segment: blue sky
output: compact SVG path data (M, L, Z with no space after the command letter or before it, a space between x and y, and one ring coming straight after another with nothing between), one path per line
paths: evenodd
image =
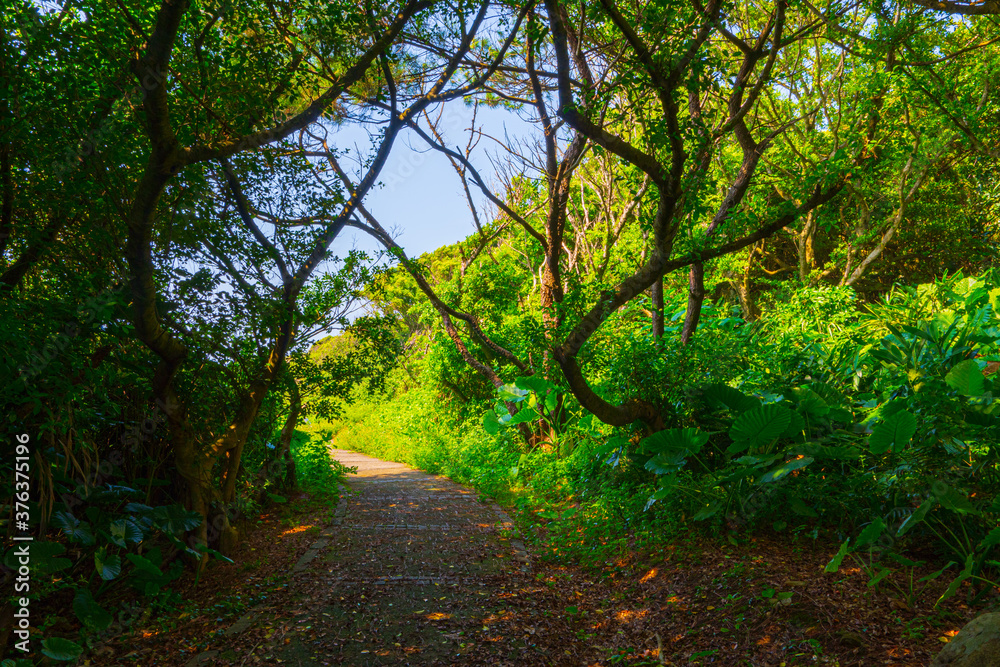
M398 137L380 179L383 185L369 194L364 204L386 229L390 231L409 256L413 257L470 236L475 230L460 179L444 155L427 148L422 139L410 130ZM476 118L477 127L481 125L485 133L502 139L506 133L515 136L525 136L534 128L509 110L480 108ZM460 103L452 103L441 125L444 136L452 148L466 145L468 128L472 119L472 110ZM332 254L341 256L354 247L364 250L377 250L382 246L361 232L348 227L334 243ZM495 155L502 151L493 140L484 137L472 154L473 164L488 183L496 184L487 154ZM342 130L338 135L338 145L343 148L357 143L363 150L368 142L367 135L358 128ZM486 223L490 210L479 190L471 186L481 220Z

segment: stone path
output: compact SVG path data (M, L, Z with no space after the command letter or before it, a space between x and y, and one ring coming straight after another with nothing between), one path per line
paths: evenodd
M269 651L271 657L294 667L320 665L403 665L462 664L464 656L489 639L489 623L503 612L508 577L524 574L531 567L522 543L514 536L511 521L494 503L482 501L477 493L446 479L345 450L334 450L335 457L346 466L357 466L358 474L349 479L350 490L343 497L333 526L305 553L293 571L293 593L302 605L293 632L282 632L282 640Z

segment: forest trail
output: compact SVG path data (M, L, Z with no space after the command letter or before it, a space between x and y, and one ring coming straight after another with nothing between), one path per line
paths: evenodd
M426 665L465 662L497 613L501 613L510 577L524 574L529 564L521 541L511 536L511 520L492 502L481 502L479 494L446 479L415 470L403 464L387 462L345 450L333 450L336 460L359 471L349 479L350 491L343 495L335 525L298 561L293 578L293 595L303 603L297 625L305 627L287 643L274 647L272 655L289 665Z
M915 609L907 615L924 633L900 638L900 617L887 596L867 597L864 577L832 578L821 573L834 545L802 540L791 547L785 542L754 540L741 549L692 536L652 554L608 564L603 574L546 558L543 545L530 561L509 517L498 506L455 481L345 450L332 450L337 461L356 468L332 518L286 567L288 586L247 613L196 657L170 666L279 664L290 667L404 665L521 666L696 665L773 667L818 664L845 667L926 665L940 647L938 637L961 626L958 618L925 623Z

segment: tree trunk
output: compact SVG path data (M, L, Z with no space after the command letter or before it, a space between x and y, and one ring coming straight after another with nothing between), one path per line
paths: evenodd
M290 376L289 384L290 412L280 435L279 448L276 457L276 461L284 461L285 471L284 486L288 489L293 489L297 487L296 471L294 459L291 452L291 442L301 409L301 396L295 378Z
M761 243L752 246L747 260L746 267L743 274L742 279L737 282L737 287L743 313L744 319L748 321L755 321L759 318L760 312L756 304L753 293L753 288L751 277L752 265L763 244Z
M662 276L654 282L651 288L652 304L652 324L653 336L656 341L660 341L664 334L664 306L663 279Z
M808 284L810 275L815 267L815 257L814 244L815 234L818 224L815 210L808 212L803 225L803 229L798 233L796 241L798 258L798 266L800 282L804 285Z
M689 273L689 295L681 339L683 344L689 344L695 332L700 321L701 310L705 299L704 274L704 266L701 262L691 265Z

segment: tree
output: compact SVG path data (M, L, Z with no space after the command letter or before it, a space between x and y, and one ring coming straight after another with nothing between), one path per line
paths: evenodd
M77 197L94 190L93 177L106 177L115 184L95 210L77 216L93 228L102 226L124 236L124 265L115 266L130 287L132 335L156 357L150 392L166 416L177 484L187 507L207 517L213 503L232 499L245 441L267 392L278 380L295 335L297 300L356 204L373 185L399 128L393 123L378 145L365 178L345 197L338 212L312 226L308 239L294 248L287 262L248 214L228 159L283 141L326 115L351 85L369 85L371 67L381 59L383 66L404 26L433 3L413 1L374 10L343 3L319 22L289 8L274 13L268 6L254 3L231 15L222 5L214 13L194 12L185 0L147 5L110 16L99 7L65 8L59 19L43 23L44 31L64 31L53 44L39 31L25 48L56 48L57 75L71 77L74 69L96 59L102 64L84 81L97 91L111 90L90 112L76 113L100 128L102 141L120 137L118 154L93 158L97 173L55 168L57 178L69 171L78 179L69 198L45 200L54 231L18 244L25 250L8 268L2 281L12 286L22 282L30 269L39 269L40 250L84 205ZM164 269L157 260L173 253L170 223L176 221L178 205L209 195L207 164L220 164L246 234L259 249L257 259L274 263L261 269L265 277L278 277L277 290L263 295L229 274L261 321L261 329L269 341L261 357L254 348L246 374L236 377L226 426L206 433L193 428L189 415L197 400L181 375L195 339L182 320L165 312ZM210 293L220 279L198 272L187 293ZM12 230L32 228L15 201ZM60 52L64 42L73 44L86 56L78 62ZM207 544L208 526L205 522L194 532L195 546ZM221 487L213 490L213 469L224 459ZM235 266L234 258L221 250L214 259ZM232 537L232 529L223 521L221 534ZM43 168L25 172L46 179ZM33 7L25 4L22 16L32 16ZM134 91L123 85L129 78L136 82ZM198 244L198 221L190 224ZM22 159L31 154L28 145L22 145ZM255 50L247 51L247 40L254 42ZM109 124L111 116L126 127ZM205 248L220 250L206 239ZM112 263L118 253L105 252Z

